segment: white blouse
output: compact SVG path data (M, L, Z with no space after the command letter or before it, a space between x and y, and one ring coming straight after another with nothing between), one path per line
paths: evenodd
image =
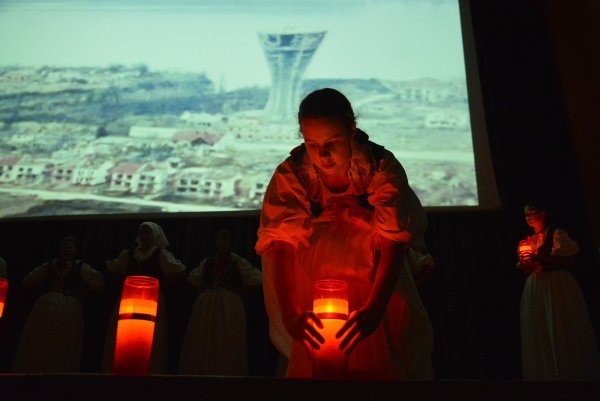
M175 276L186 269L182 262L175 258L172 253L165 249L160 249L159 262L161 271L169 278ZM107 269L112 272L121 275L125 274L128 266L130 249L124 249L117 259L113 259L106 262ZM145 251L141 251L138 249L134 250L134 258L139 261L147 260L152 255L156 248L155 246Z
M256 251L260 254L267 249L274 239L284 241L296 246L300 243L306 243L312 233L311 220L311 202L319 204L325 211L337 201L346 202L346 206L351 208L351 199L366 194L367 203L373 207L373 213L368 222L376 233L384 237L400 242L409 243L417 249L424 249L424 234L426 223L426 215L417 197L410 187L403 167L390 151L383 149L381 158L377 164L373 158L369 142L361 143L353 142L353 150L351 163L348 175L352 183L344 194L330 194L322 184L317 171L306 152L299 157L291 156L278 166L270 182L264 198ZM294 151L304 151L303 145Z

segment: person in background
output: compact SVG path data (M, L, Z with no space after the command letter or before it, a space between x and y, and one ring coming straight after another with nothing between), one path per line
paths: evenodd
M523 242L531 247L531 251L519 251L518 267L528 274L522 294L520 310L521 348L523 379L529 381L579 381L600 380L600 360L598 349L586 304L579 285L570 271L574 264L574 257L579 251L579 246L564 230L547 225L547 210L540 203L529 202L524 209L526 223L534 230Z
M143 222L138 229L138 234L133 248L123 250L118 258L107 261L106 265L107 269L117 280L118 285L121 289L126 276L140 275L153 277L159 280L160 292L150 364L150 373L165 373L167 368L168 332L167 308L164 293L167 288L174 285L185 276L186 267L167 250L169 243L161 227L153 222ZM118 296L108 327L103 358L102 368L103 372L111 372L112 368L121 290L117 290Z
M271 338L276 347L289 361L287 377L313 377L311 355L325 341L317 328L322 328L322 322L312 311L312 295L314 283L320 279L339 279L348 282L351 315L337 334L341 340L341 347L348 356L348 379L433 379L430 356L433 348L433 333L429 318L418 293L407 255L409 248L414 253L411 260L429 264L433 261L425 256L424 234L427 219L419 199L410 187L403 167L390 151L370 141L366 133L357 128L354 112L348 99L336 89L324 88L310 93L300 104L298 119L303 141L275 171L264 197L256 251L262 256L265 300L270 322Z
M8 274L7 265L6 261L1 257L0 258L0 278L8 278Z
M180 354L180 373L185 374L234 376L247 376L246 312L241 294L245 291L260 287L262 282L262 275L260 270L254 267L245 259L233 252L233 237L230 231L220 229L216 236L215 246L216 250L214 254L202 260L197 268L193 269L188 275L187 282L198 291L190 317Z
M13 362L12 372L23 373L79 372L84 333L84 317L82 300L88 295L100 292L104 286L104 280L102 274L77 258L77 243L75 238L67 236L60 240L58 257L46 262L35 268L23 278L23 285L40 294L28 315Z

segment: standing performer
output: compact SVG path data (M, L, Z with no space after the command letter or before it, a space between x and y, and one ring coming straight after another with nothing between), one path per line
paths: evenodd
M98 293L103 289L104 281L102 274L77 258L76 240L72 237L63 237L60 242L58 257L44 263L27 274L22 281L25 286L40 293L27 318L13 362L13 372L26 373L79 372L84 338L84 316L82 299L92 293Z
M600 359L597 345L585 301L578 283L570 271L574 263L574 256L579 252L579 246L564 230L546 226L546 209L541 205L530 202L525 207L525 220L535 233L526 239L533 252L520 252L518 267L529 274L522 293L520 312L523 379L535 381L578 380L600 380Z
M173 284L184 277L186 267L166 249L169 243L161 227L153 222L144 222L139 227L135 247L123 250L117 259L113 259L106 262L107 270L118 278L121 286L126 276L140 275L154 277L160 281L160 289L150 364L150 373L165 373L167 368L168 329L167 310L164 293L165 288ZM121 294L119 289L116 304L109 323L105 344L103 360L103 371L111 372L112 368L120 299Z

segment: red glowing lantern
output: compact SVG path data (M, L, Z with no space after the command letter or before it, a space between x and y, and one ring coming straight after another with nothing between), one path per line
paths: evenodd
M519 244L519 255L522 256L529 253L532 253L533 249L531 245L528 240L521 240Z
M159 287L159 281L155 278L143 276L128 276L125 281L120 303L113 368L113 373L127 375L143 375L149 373L150 361L158 305Z
M313 311L322 322L324 327L320 331L325 340L319 350L313 352L312 357L313 373L313 377L319 379L341 379L345 377L347 370L347 357L344 352L339 347L341 341L335 337L335 336L347 319L349 311L348 292L348 286L345 281L339 280L328 279L326 280L318 280L315 285L313 299Z
M3 278L0 278L0 319L2 316L8 289L8 280Z

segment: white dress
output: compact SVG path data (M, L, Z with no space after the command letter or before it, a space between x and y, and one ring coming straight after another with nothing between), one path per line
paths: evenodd
M187 282L197 288L205 288L196 298L190 317L180 353L180 374L235 376L247 376L246 316L244 302L238 292L244 288L261 285L263 274L246 260L231 252L231 260L224 263L225 269L218 277L206 283L205 268L215 268L218 263L212 258L203 260L200 265L189 273Z
M409 186L403 168L390 152L380 147L380 159L374 155L372 144L368 143L353 143L352 161L349 174L352 184L344 194L330 194L322 184L310 160L301 148L278 167L270 183L264 199L256 250L262 257L263 266L265 301L270 321L270 334L274 345L289 361L287 377L312 377L311 359L301 344L292 339L284 328L273 282L273 272L277 267L272 264L269 251L273 239L291 243L296 249L296 273L297 293L301 306L306 310L312 310L312 289L317 279L340 279L348 282L350 311L360 308L368 298L373 284L374 271L375 241L381 236L404 243L418 251L424 250L424 232L426 224L426 216L417 197ZM383 322L373 334L359 343L349 357L348 366L350 378L381 379L433 379L433 373L430 358L433 346L433 334L430 321L414 283L411 267L405 258L395 290L389 302Z
M600 381L600 361L595 337L584 298L579 285L571 272L563 269L559 270L546 271L540 265L527 278L522 295L520 311L522 367L524 380L532 381L581 380ZM574 256L579 250L577 243L571 239L567 233L560 229L555 229L552 240L551 255L560 256ZM548 231L544 231L541 235L529 237L532 249L536 250L544 244Z
M22 280L27 287L35 287L39 288L45 285L48 291L39 296L32 308L25 323L13 363L12 371L18 373L75 372L79 372L80 367L84 325L83 307L80 297L71 294L59 277L52 283L48 283L50 274L56 270L58 260L54 259L35 268ZM80 263L80 278L82 285L96 292L101 291L104 285L102 274L85 263L76 260L76 264Z
M168 332L166 305L162 289L159 290L158 309L156 318L150 362L150 373L153 374L165 373L167 368ZM154 247L143 253L136 250L134 257L140 261L148 260L153 255L155 251L159 251L158 260L160 270L166 278L171 278L176 276L185 270L185 266L178 260L167 249L158 249ZM115 302L108 326L103 355L102 368L103 372L108 373L112 372L113 368L114 351L119 311L120 299L120 292L119 297ZM106 265L109 271L122 276L126 275L129 263L129 258L130 250L123 250L118 258L108 261Z

